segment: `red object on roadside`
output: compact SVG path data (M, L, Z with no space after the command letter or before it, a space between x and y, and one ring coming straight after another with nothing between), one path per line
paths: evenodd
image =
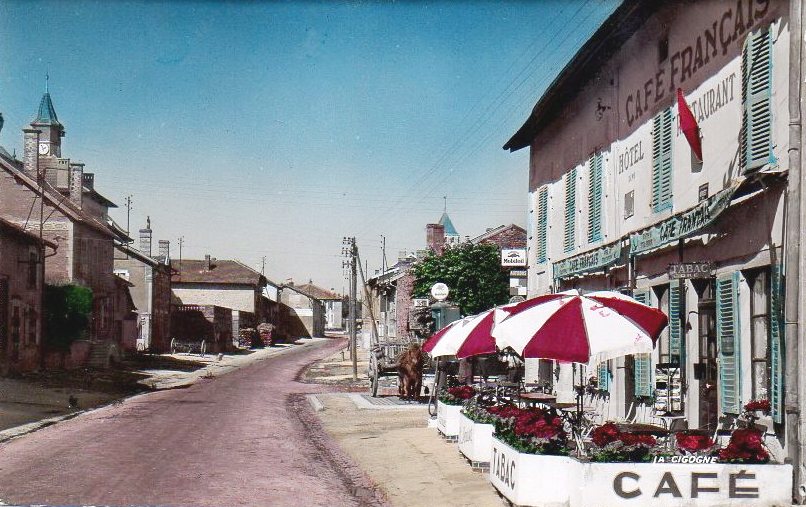
M678 87L677 92L678 110L680 127L697 159L701 162L703 161L700 134L700 130L695 118L688 106L683 95L682 89Z

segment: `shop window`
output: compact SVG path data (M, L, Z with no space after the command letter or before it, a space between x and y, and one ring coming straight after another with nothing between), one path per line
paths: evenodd
M769 399L770 371L769 348L770 330L769 326L770 320L770 296L769 273L766 269L745 273L750 290L751 352L752 399L762 398Z

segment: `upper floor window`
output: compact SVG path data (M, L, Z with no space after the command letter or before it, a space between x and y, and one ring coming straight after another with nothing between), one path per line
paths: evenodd
M652 210L656 213L672 208L672 115L671 108L667 108L654 117L652 133L653 140L652 155L653 166L652 171Z
M548 206L548 187L544 186L539 190L537 208L536 231L536 263L543 263L547 261L547 252Z
M589 161L588 218L588 227L587 236L588 242L592 242L602 241L602 199L603 169L602 171L603 158L601 153L592 155Z
M564 178L565 182L565 206L564 227L563 250L567 253L573 251L575 247L576 205L576 184L577 172L575 168L566 173Z
M751 34L746 38L742 54L742 91L743 109L740 153L741 165L746 172L755 170L769 163L774 163L771 134L772 126L771 90L772 72L772 46L769 28L765 28Z

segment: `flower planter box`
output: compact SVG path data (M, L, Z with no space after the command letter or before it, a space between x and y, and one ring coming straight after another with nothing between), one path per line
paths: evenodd
M584 507L651 505L657 507L696 505L716 507L747 505L770 507L791 505L792 465L749 465L689 463L583 463L573 458L519 453L493 436L490 470L490 479L494 487L513 504L519 506Z
M594 463L584 464L582 506L652 505L658 507L690 505L703 506L732 506L747 505L772 507L791 505L792 465L756 465L667 463Z
M459 451L470 461L473 468L484 469L489 468L492 449L492 436L494 429L493 424L483 424L477 423L468 418L464 414L460 414L458 443Z
M458 405L449 405L437 402L437 428L440 433L450 441L455 441L458 439L459 431L459 423L462 406Z
M580 506L582 482L582 464L575 459L561 456L550 456L520 453L508 445L493 437L491 446L490 479L493 486L515 506ZM595 507L600 507L607 504L598 501Z

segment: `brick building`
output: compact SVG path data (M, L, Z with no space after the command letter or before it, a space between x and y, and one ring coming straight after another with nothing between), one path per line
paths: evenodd
M24 129L23 162L0 149L0 215L13 224L30 231L38 232L41 225L43 238L57 245L55 253L47 258L45 265L45 282L49 284L77 284L90 288L93 293L93 312L88 337L103 354L98 355L116 354L116 345L121 339L124 321L128 316L128 308L119 306L117 292L126 288L116 283L113 273L113 246L115 241L128 242L127 234L112 221L107 210L116 205L98 193L94 186L94 175L84 171L84 164L74 162L61 156L61 140L65 134L64 126L58 120L50 95L46 92L42 98L37 116L28 128Z

